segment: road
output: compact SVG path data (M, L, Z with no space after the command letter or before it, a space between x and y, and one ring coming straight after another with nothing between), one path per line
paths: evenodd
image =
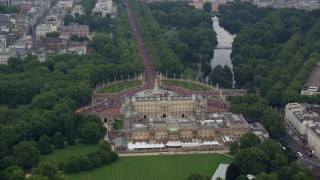
M152 61L148 53L144 43L140 32L136 22L135 17L134 18L129 2L128 4L128 0L126 0L125 4L126 6L130 24L131 29L137 41L139 49L139 53L144 65L146 69L144 75L145 73L145 86L148 88L153 88L155 83L156 75L156 74L153 67Z
M129 156L149 156L164 155L168 155L185 154L215 154L217 153L225 155L231 151L227 150L216 150L214 151L198 151L182 152L152 152L130 153L118 153L120 157Z
M298 139L293 137L288 133L287 132L284 138L284 139L288 144L291 149L295 152L299 152L303 155L302 159L300 156L297 162L299 165L311 168L314 171L320 171L320 160L313 156L311 157L307 156L307 153L303 146L302 142L299 141L301 140L296 140Z

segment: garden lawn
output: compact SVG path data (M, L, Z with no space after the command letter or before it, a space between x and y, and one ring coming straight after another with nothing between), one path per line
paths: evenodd
M48 161L52 161L56 163L56 164L60 162L66 162L72 156L76 157L81 156L85 156L90 153L95 152L98 150L99 146L99 144L89 144L91 145L85 144L81 144L77 142L76 143L74 146L70 146L66 145L67 146L63 149L54 149L52 154L46 155L41 155L40 158L40 162Z
M114 125L114 129L119 130L117 129L122 129L124 125L123 126L123 121L121 120L115 120Z
M211 88L210 87L205 85L199 84L193 82L189 82L177 80L163 80L163 83L167 84L166 85L179 87L193 91L209 91L213 89Z
M114 84L113 84L109 86L107 86L98 90L98 93L114 93L119 92L126 89L140 86L142 85L142 81L137 80L135 81L122 82Z
M124 157L120 157L119 160L113 163L94 170L75 174L63 174L63 177L67 180L106 180L104 179L113 180L183 180L187 178L190 174L194 173L198 173L209 176L211 178L220 163L224 163L228 164L232 162L232 158L219 154L187 154L183 155L170 155L148 156Z

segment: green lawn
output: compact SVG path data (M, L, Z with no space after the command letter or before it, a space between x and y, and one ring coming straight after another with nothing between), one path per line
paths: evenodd
M140 86L142 85L142 81L136 80L137 81L122 82L110 85L111 86L107 86L98 90L98 93L114 93L119 92L126 89Z
M212 90L212 88L208 86L191 82L176 80L163 80L163 84L164 83L170 86L174 86L179 87L193 91L208 91Z
M105 101L105 99L103 99L97 98L99 99L95 99L95 103L100 103Z
M95 152L98 150L99 144L94 144L90 145L77 143L73 146L69 146L67 145L65 149L54 149L52 154L46 155L41 155L40 158L40 162L47 161L52 161L56 163L66 161L72 156L78 157L83 155L84 156L90 153Z
M123 126L123 121L121 120L115 120L114 124L113 125L114 129L119 130L117 129L122 129L124 125Z
M219 154L191 154L189 155L170 155L148 156L122 157L117 161L113 163L91 171L74 174L65 174L63 175L66 180L106 180L104 179L113 180L182 180L186 178L191 174L196 172L201 174L206 175L211 177L214 173L220 163L232 163L232 158Z

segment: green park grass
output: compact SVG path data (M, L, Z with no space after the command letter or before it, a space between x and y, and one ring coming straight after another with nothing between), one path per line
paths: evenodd
M40 158L40 162L51 161L55 162L56 164L60 162L64 162L68 161L70 157L74 156L75 157L81 156L85 156L90 153L95 152L98 150L99 146L99 144L82 144L78 142L76 142L75 145L72 146L66 145L67 146L63 149L54 149L52 154L46 155L41 155Z
M99 99L101 98L97 99L96 98L95 103L100 103L105 101L105 99Z
M119 92L126 89L140 86L142 85L142 81L136 80L134 81L122 82L110 85L111 86L107 86L98 90L98 93L114 93Z
M123 122L122 120L115 120L114 124L113 125L114 129L119 130L117 129L122 129L124 127Z
M210 87L205 85L199 84L192 82L183 81L177 80L163 80L163 83L167 84L166 85L179 87L193 91L209 91L213 89L211 88Z
M168 155L150 156L120 157L119 160L113 163L91 171L83 172L75 174L63 174L63 177L67 180L106 180L104 179L113 180L182 180L187 178L190 174L195 173L199 173L211 177L214 173L220 163L224 163L228 164L232 162L232 158L219 154L186 154L182 155Z

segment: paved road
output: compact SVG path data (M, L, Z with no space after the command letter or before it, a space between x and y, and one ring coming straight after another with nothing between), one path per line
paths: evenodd
M143 62L146 69L144 75L145 73L145 86L148 88L153 88L155 83L156 76L151 59L143 42L143 40L141 34L139 30L134 16L133 15L130 5L128 2L128 0L126 0L125 4L127 9L127 13L128 13L131 30L132 30L134 34L138 44L140 56Z
M295 152L300 152L303 156L301 159L299 156L299 161L298 159L297 163L303 166L309 167L310 168L314 171L320 171L320 161L316 158L314 156L312 157L307 156L307 152L306 151L303 147L303 144L298 140L297 140L291 136L291 135L287 133L284 138L284 139L288 144L291 149Z
M182 152L151 152L135 153L118 153L120 157L129 156L148 156L165 155L169 155L186 154L215 154L217 153L225 155L231 151L227 150L217 150L215 151L198 151Z

